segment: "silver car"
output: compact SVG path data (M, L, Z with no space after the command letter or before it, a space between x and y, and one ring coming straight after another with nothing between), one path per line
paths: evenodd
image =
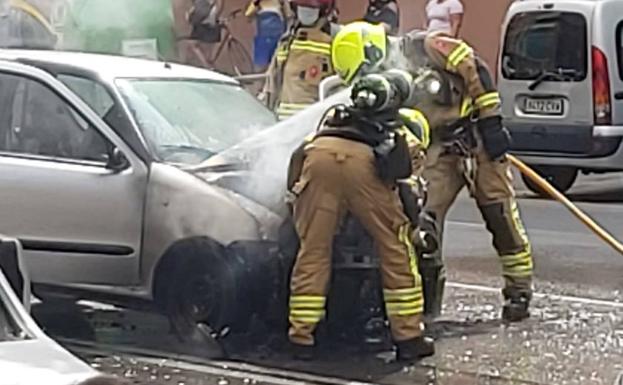
M572 186L579 171L586 173L623 171L623 17L623 0L527 0L513 2L509 9L503 26L502 47L498 64L498 82L503 101L503 114L513 137L513 150L550 180L560 190L565 191ZM530 190L541 191L531 181L525 180Z
M275 117L232 79L206 70L160 62L90 54L0 50L0 142L0 214L3 218L0 231L20 239L37 295L48 300L59 294L93 298L103 295L116 301L139 300L154 304L169 315L179 335L193 335L199 322L218 329L248 322L253 311L267 309L273 274L280 270L272 253L282 218L266 206L222 186L231 183L225 167L201 167L207 160L276 122Z

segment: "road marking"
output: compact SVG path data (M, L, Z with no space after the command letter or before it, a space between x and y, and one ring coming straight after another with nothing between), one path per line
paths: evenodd
M623 309L623 303L619 302L589 298L572 296L548 294L542 293L534 293L533 298L546 298L559 301L601 306L617 308ZM478 285L458 283L456 282L448 282L447 286L452 288L484 292L493 293L500 293L500 288Z

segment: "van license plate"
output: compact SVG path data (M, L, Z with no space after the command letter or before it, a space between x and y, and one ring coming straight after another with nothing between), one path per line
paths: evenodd
M555 115L563 115L563 99L538 99L526 98L524 104L524 112L530 114Z

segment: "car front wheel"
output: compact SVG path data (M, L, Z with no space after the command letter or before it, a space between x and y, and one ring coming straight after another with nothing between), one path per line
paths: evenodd
M224 354L217 340L228 332L229 328L238 322L236 310L238 305L234 274L224 261L198 259L183 262L169 278L169 288L165 300L165 311L177 336L184 342L205 348L203 354L213 357L221 356Z

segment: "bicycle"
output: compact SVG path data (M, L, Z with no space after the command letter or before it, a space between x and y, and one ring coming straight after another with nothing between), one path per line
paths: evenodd
M226 17L218 19L218 26L224 33L220 41L217 43L216 48L212 50L210 57L203 51L200 45L203 41L190 37L186 37L178 38L178 41L187 40L196 43L191 46L192 52L203 67L210 69L214 69L216 64L226 47L227 50L227 58L229 65L227 73L234 76L249 74L253 72L253 62L250 55L245 47L239 39L235 37L230 28L230 23L242 12L242 8L231 11Z

